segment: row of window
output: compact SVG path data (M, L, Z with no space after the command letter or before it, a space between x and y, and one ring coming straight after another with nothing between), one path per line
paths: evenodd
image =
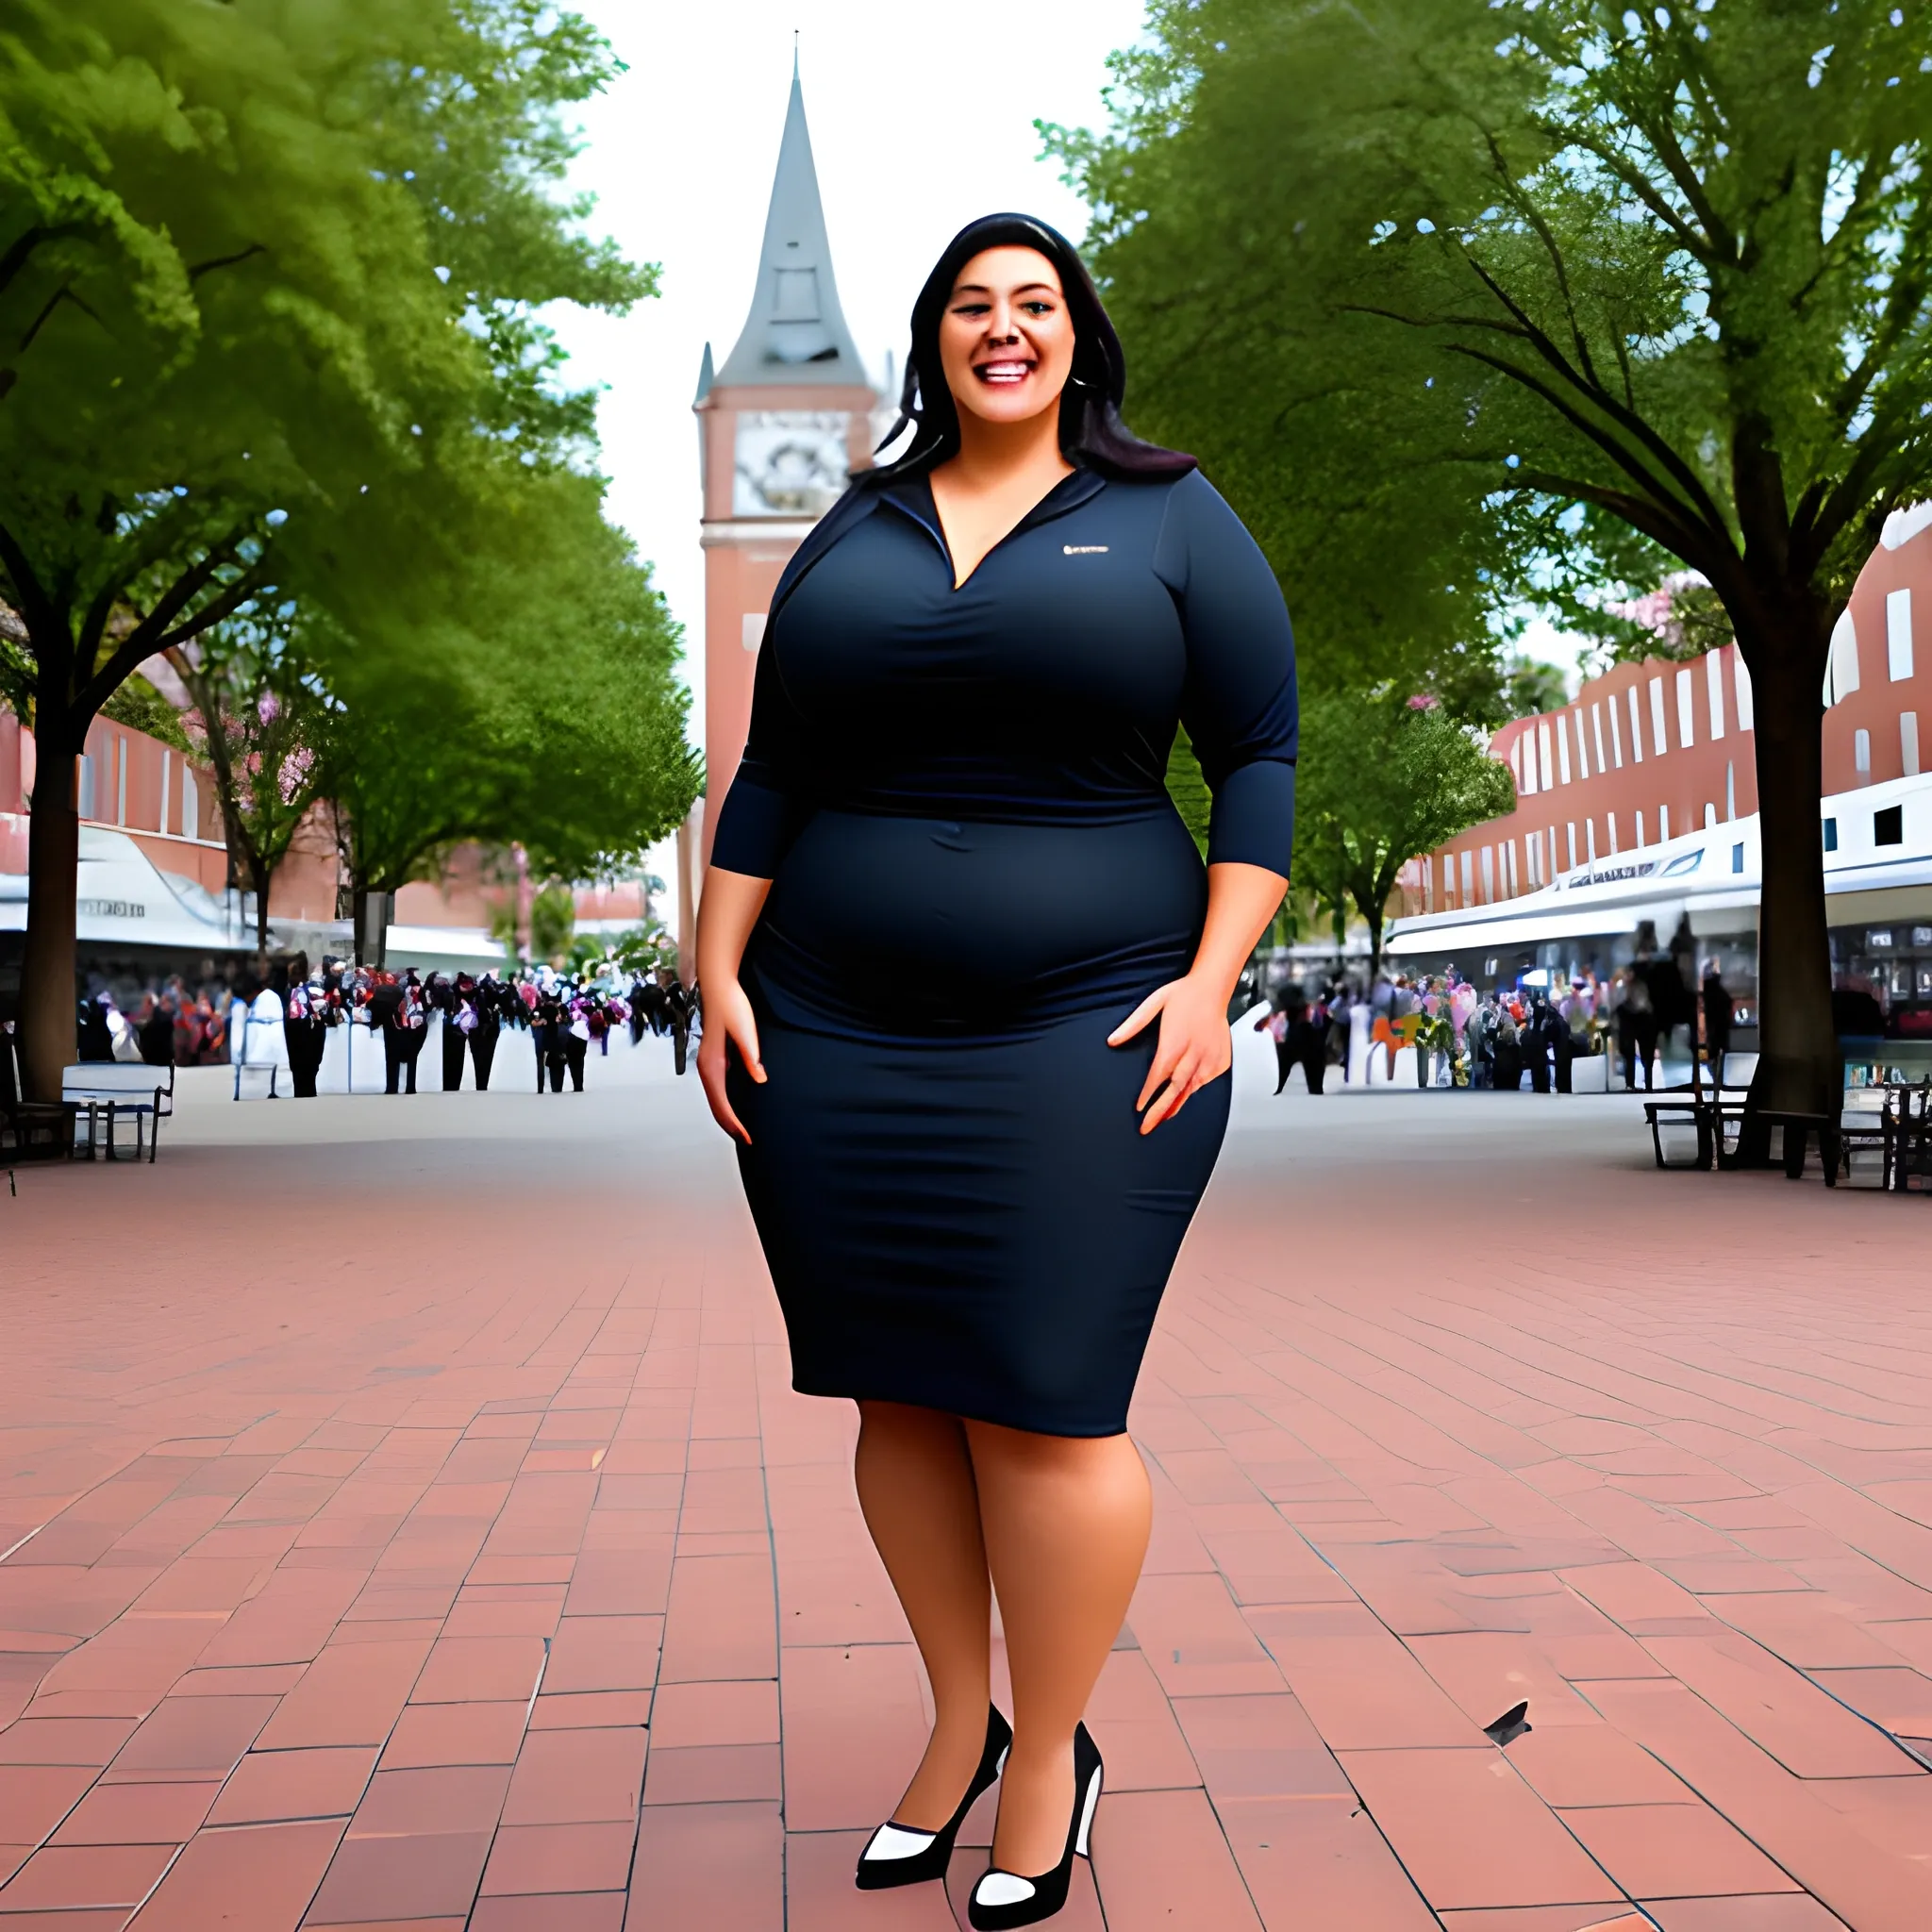
M158 822L154 829L162 834L192 840L200 837L200 809L197 781L192 768L181 759L177 823L170 823L175 816L175 801L171 801L172 774L176 759L174 754L165 752L162 758ZM83 753L78 761L77 813L82 820L108 824L107 800L103 798L96 758ZM125 736L115 735L109 767L112 778L112 823L123 827L128 824L128 744Z
M1597 821L1593 818L1579 822L1568 821L1560 843L1557 826L1524 834L1520 841L1512 837L1490 845L1443 854L1441 860L1441 906L1468 908L1535 891L1551 884L1560 873L1596 862L1600 856ZM1650 838L1646 812L1634 811L1634 851L1670 841L1674 835L1670 808L1667 803L1657 807L1655 841ZM1616 857L1623 849L1616 812L1602 815L1607 843L1601 856ZM1434 910L1434 874L1426 859L1424 863L1425 910ZM1717 805L1706 803L1703 823L1713 828L1720 823ZM1734 791L1726 798L1725 820L1735 817ZM1680 825L1675 832L1679 837L1690 827ZM1727 770L1727 788L1733 774Z
M1834 629L1824 685L1824 703L1828 709L1860 688L1861 676L1858 637L1851 611L1848 608ZM1886 657L1889 680L1895 683L1912 679L1915 666L1911 591L1908 587L1889 592L1886 602Z
M1557 826L1524 835L1520 845L1515 838L1442 856L1441 909L1491 903L1547 886L1562 871L1572 871L1599 859L1595 819L1583 821L1581 844L1576 821L1568 822L1560 847ZM1903 805L1893 805L1873 812L1872 838L1874 847L1902 847L1905 838ZM1829 815L1822 821L1823 847L1827 855L1840 848L1840 819ZM1620 853L1616 813L1604 814L1608 857ZM1657 843L1667 842L1673 836L1670 808L1663 804L1657 814ZM1433 869L1424 860L1424 910L1436 910ZM1635 850L1648 845L1645 813L1634 813ZM1714 829L1719 822L1716 805L1707 803L1704 812L1704 826ZM1696 856L1686 854L1668 868L1670 873L1691 869ZM1743 872L1743 845L1733 846L1731 871ZM1559 863L1567 848L1567 864Z
M1916 775L1921 772L1919 731L1916 712L1907 711L1900 714L1899 723L1901 758L1903 774L1907 776ZM1872 738L1869 729L1859 728L1854 731L1854 768L1859 778L1869 780L1872 770Z
M1636 682L1626 688L1626 707L1614 696L1590 701L1588 729L1583 704L1539 719L1513 740L1508 758L1520 796L1526 796L1625 766L1625 708L1630 762L1643 762L1647 724L1651 757L1662 758L1670 749L1665 677L1658 675L1647 680L1647 706ZM1727 731L1724 665L1726 653L1714 650L1704 658L1709 739L1721 741ZM1674 673L1674 703L1677 748L1687 749L1695 743L1695 667L1683 667ZM1735 718L1739 731L1752 730L1754 722L1750 676L1741 656L1733 650Z
M1902 846L1904 841L1903 806L1896 805L1876 810L1873 815L1873 842L1874 846ZM1835 817L1825 817L1823 822L1823 845L1826 854L1840 850L1840 834L1839 820Z

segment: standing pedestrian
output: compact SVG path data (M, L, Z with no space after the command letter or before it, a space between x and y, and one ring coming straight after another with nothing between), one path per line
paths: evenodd
M1723 1086L1725 1057L1729 1050L1735 1008L1734 1003L1721 977L1720 961L1714 958L1707 960L1701 990L1704 1038L1707 1059L1713 1084Z
M1229 998L1287 887L1296 721L1291 638L1274 571L1191 458L1136 442L1119 423L1124 359L1091 279L1069 242L1028 217L992 216L954 239L917 297L906 390L908 455L866 472L803 541L770 601L747 746L721 809L700 912L701 1076L717 1121L738 1141L746 1192L783 1308L798 1390L858 1400L859 1503L927 1667L936 1724L912 1783L859 1856L861 1889L941 1880L974 1800L1000 1783L991 1868L974 1881L967 1916L975 1932L1008 1932L1059 1912L1101 1794L1104 1766L1082 1715L1135 1591L1150 1531L1149 1482L1125 1411L1173 1259L1216 1160L1229 1108ZM1215 796L1206 868L1164 794L1164 759L1185 691L1190 736ZM991 1607L997 1589L1014 1719L991 1707Z

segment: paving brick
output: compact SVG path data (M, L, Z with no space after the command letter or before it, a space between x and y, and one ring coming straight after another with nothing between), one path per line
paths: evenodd
M927 1735L917 1654L909 1644L786 1648L781 1664L786 1821L790 1832L871 1828L891 1814L919 1761Z
M598 1729L532 1733L525 1739L502 1813L505 1824L540 1824L616 1822L635 1817L642 1786L646 1734L643 1730Z
M770 1932L783 1921L784 1829L776 1803L649 1807L641 1817L624 1932L687 1932L699 1925L707 1932Z
M1564 1810L1562 1821L1627 1893L1637 1898L1710 1896L1797 1890L1794 1882L1718 1814L1701 1803L1636 1805Z
M549 1893L592 1891L620 1894L627 1880L636 1834L628 1821L621 1823L541 1825L506 1825L496 1833L482 1884L482 1893Z
M323 1651L269 1720L256 1742L262 1749L290 1749L334 1745L382 1744L398 1717L428 1653L429 1644L409 1640L355 1643L334 1642Z
M1261 1924L1230 1846L1203 1791L1130 1791L1102 1798L1093 1829L1093 1873L1109 1932L1134 1932L1186 1924L1215 1926L1228 1932L1258 1932Z
M108 1781L148 1782L176 1777L192 1782L224 1778L247 1750L279 1702L274 1697L219 1696L215 1697L170 1697L163 1700L128 1739L104 1774Z
M281 1824L223 1831L203 1831L189 1842L132 1923L141 1932L207 1932L214 1926L237 1932L291 1932L301 1921L341 1835L342 1821Z
M382 1917L402 1920L467 1915L475 1900L492 1836L487 1830L345 1839L330 1864L308 1913L308 1922L317 1924L349 1924Z
M690 1082L599 1088L559 1112L525 1094L254 1110L185 1093L172 1156L192 1184L150 1201L157 1280L129 1301L9 1305L10 1447L38 1488L0 1498L0 1544L46 1524L0 1572L0 1880L58 1885L88 1857L182 1853L136 1924L379 1932L580 1932L944 1926L946 1896L854 1893L851 1859L918 1757L925 1693L849 1484L853 1411L790 1391L779 1325L731 1172ZM1095 1874L1080 1873L1067 1932L1111 1924L1425 1932L1429 1889L1445 1932L1636 1932L1634 1895L1664 1932L1810 1932L1931 1924L1932 1777L1882 1736L1932 1737L1932 1395L1918 1224L1774 1175L1660 1187L1627 1100L1270 1094L1242 1059L1227 1151L1168 1293L1132 1413L1157 1495L1147 1577L1089 1709L1110 1768ZM31 1280L75 1278L93 1172L37 1172L8 1222ZM199 1241L194 1203L240 1186L282 1232L275 1280ZM127 1907L0 1912L7 1931L121 1932ZM956 1908L985 1861L993 1796L969 1818L948 1883ZM554 1220L504 1209L537 1186L571 1222L571 1269L556 1269ZM1524 1697L1534 1727L1499 1757L1476 1727ZM1422 1188L1427 1212L1387 1212L1389 1172ZM1851 1218L1858 1229L1857 1279L1830 1267ZM341 1199L356 1200L358 1249L341 1249ZM1511 1238L1493 1239L1501 1175Z
M28 1911L71 1911L118 1906L130 1908L141 1901L165 1871L176 1849L173 1843L90 1844L49 1845L33 1854L0 1891L0 1914Z
M0 1840L19 1840L35 1844L50 1834L89 1788L95 1774L85 1766L0 1765L0 1818L6 1821Z
M713 1745L777 1744L780 1737L778 1686L774 1681L736 1681L664 1685L654 1699L651 1722L653 1748Z
M154 1784L97 1784L62 1821L52 1840L55 1845L126 1846L158 1844L172 1848L187 1841L204 1823L221 1787L218 1783L170 1782Z
M788 1932L957 1932L958 1924L941 1885L923 1885L881 1892L859 1893L853 1885L853 1872L869 1833L812 1832L791 1834L786 1842L786 1901Z
M653 1743L645 1766L644 1803L649 1807L779 1799L784 1792L780 1748L775 1744L743 1744L665 1748Z
M1376 1824L1351 1791L1339 1795L1318 1794L1217 1801L1216 1810L1242 1877L1267 1932L1298 1932L1315 1926L1374 1928L1373 1932L1429 1932L1436 1921Z
M1499 1753L1493 1750L1389 1750L1342 1752L1342 1766L1427 1901L1439 1909L1620 1902L1620 1890Z

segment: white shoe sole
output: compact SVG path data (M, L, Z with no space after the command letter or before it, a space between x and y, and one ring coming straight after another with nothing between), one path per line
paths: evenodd
M1091 1827L1102 1788L1103 1773L1097 1768L1091 1779L1084 1806L1082 1818L1075 1844L1076 1855L1091 1857L1090 1845Z

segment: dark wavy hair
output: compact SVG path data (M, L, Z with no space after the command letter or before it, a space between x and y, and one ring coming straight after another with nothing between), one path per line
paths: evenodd
M883 487L904 475L941 463L959 451L960 437L957 404L942 372L939 344L940 323L961 270L972 258L990 248L1013 245L1032 249L1048 258L1058 272L1075 332L1073 365L1059 400L1058 443L1069 460L1115 475L1175 475L1198 467L1194 457L1143 441L1125 427L1120 412L1126 383L1123 347L1084 262L1067 239L1038 217L1000 212L977 219L959 231L944 248L914 303L899 419L878 447L887 448L910 424L914 432L909 447L893 461L857 473L852 481L862 488Z

